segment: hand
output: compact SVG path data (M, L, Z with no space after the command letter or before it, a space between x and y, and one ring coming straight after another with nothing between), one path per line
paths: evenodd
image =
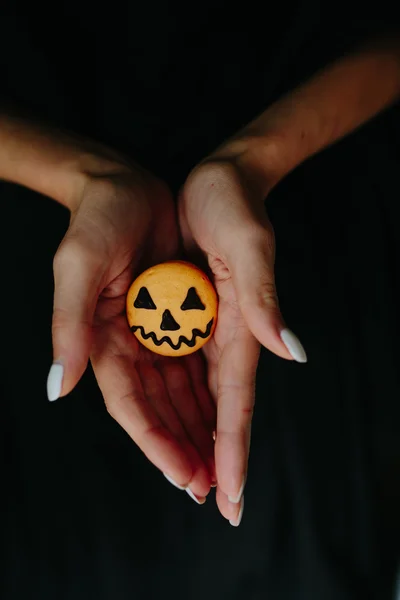
M279 309L274 280L274 233L264 209L264 193L257 180L236 156L224 157L222 152L206 160L190 174L179 199L179 218L184 244L189 256L205 255L219 296L219 309L217 325L213 338L202 348L207 359L209 387L217 407L217 423L215 449L217 484L217 502L221 513L234 525L239 523L243 508L242 494L245 482L250 441L250 431L254 400L255 377L261 343L280 357L305 362L306 355L298 339L287 329Z
M212 431L215 427L215 409L207 389L200 355L179 359L165 359L146 350L131 333L125 314L126 293L136 274L149 266L175 257L178 249L178 237L175 206L166 186L139 168L128 168L117 165L105 173L87 177L70 202L72 206L70 226L55 256L54 265L55 286L53 324L54 363L49 374L48 391L50 400L69 393L75 386L85 370L90 356L96 378L105 400L108 411L133 439L145 454L167 477L201 503L209 492L214 470Z

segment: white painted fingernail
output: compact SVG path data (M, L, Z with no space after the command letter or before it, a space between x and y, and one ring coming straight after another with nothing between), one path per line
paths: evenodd
M234 504L238 504L241 500L242 498L245 485L245 481L244 480L237 495L238 496L228 496L228 500L232 503Z
M186 491L190 498L192 498L197 504L201 505L205 503L206 499L207 498L199 498L189 489L191 488L186 488Z
M164 477L166 478L168 482L172 484L173 486L182 491L186 490L186 487L184 486L182 486L176 483L170 476L165 473L163 473Z
M307 356L303 346L298 338L291 330L287 329L282 329L280 336L283 342L294 360L300 363L307 363Z
M170 476L165 473L163 473L164 476L167 480L169 482L175 487L179 490L184 491L186 491L189 496L198 504L201 505L205 503L206 499L207 498L199 498L191 491L189 487L182 486L175 482Z
M240 508L238 516L236 520L233 520L233 519L229 521L230 525L237 527L240 525L242 519L244 508L244 495L243 497L242 495Z
M49 372L47 380L47 395L49 401L53 401L57 400L60 396L62 387L63 376L64 372L64 368L62 364L58 362L52 364Z

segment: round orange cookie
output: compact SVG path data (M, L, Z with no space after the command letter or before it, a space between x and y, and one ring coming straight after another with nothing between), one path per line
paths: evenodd
M139 341L151 351L166 356L181 356L193 353L203 346L213 334L216 324L218 304L217 295L211 282L203 272L192 264L181 261L170 261L151 267L140 275L131 285L127 295L127 316L130 328Z

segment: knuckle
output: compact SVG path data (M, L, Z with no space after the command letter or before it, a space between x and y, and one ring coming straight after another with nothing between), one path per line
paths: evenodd
M80 244L75 240L65 237L61 243L54 257L53 262L53 268L55 272L61 270L78 262L81 254Z
M158 423L154 424L150 424L142 429L142 430L138 436L138 440L139 444L141 441L148 440L146 441L151 440L156 438L163 434L164 428L161 423Z
M243 422L234 425L228 426L222 428L218 428L216 432L216 438L220 444L228 443L230 446L239 444L244 446L248 431L248 423L243 421Z
M59 339L60 334L63 339L69 339L75 336L83 337L90 334L92 329L90 319L86 316L82 314L77 317L74 311L70 308L65 308L58 306L53 308L52 325L52 331L53 339Z
M94 274L104 263L101 257L101 252L98 252L90 239L86 239L84 235L70 231L61 243L53 259L53 270L56 276L64 273L64 272L73 270L77 277L90 273Z
M134 393L130 393L123 396L114 395L105 399L105 404L107 412L115 421L119 422L119 419L122 408L126 403L130 403L134 398Z
M52 329L53 333L62 328L63 328L66 323L68 323L69 319L69 311L60 307L54 307L53 311L52 324Z
M258 291L261 298L269 303L273 304L277 304L277 294L275 285L274 280L266 277L259 282L259 286Z
M277 314L279 312L278 305L278 299L275 285L273 277L273 273L269 274L266 272L258 279L256 287L246 289L239 294L239 304L242 308L253 305L256 303L262 307L266 305L272 310L276 310Z

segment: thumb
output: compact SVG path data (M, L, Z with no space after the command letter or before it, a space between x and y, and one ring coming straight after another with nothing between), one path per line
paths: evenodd
M251 332L261 344L280 357L294 360L301 363L307 362L306 352L296 335L286 326L280 311L275 285L274 270L275 247L274 234L271 226L265 227L258 224L250 229L247 225L245 235L229 236L235 240L226 255L228 265L232 278L240 310Z
M50 401L56 400L61 396L68 394L75 386L87 367L92 341L92 326L93 316L100 290L100 286L104 269L99 259L94 252L89 250L79 236L67 234L54 257L54 281L55 285L52 329L53 351L53 363L50 369L47 382L47 394Z

